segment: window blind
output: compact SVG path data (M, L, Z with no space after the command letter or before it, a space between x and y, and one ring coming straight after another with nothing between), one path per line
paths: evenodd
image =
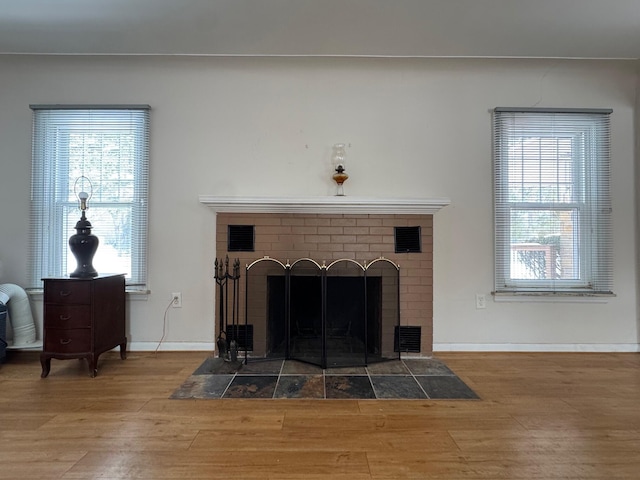
M32 105L33 115L32 148L31 220L30 255L30 282L32 287L41 287L41 278L65 275L73 271L76 266L67 244L81 213L78 207L76 180L81 177L89 178L91 187L87 216L100 243L93 262L99 273L125 273L128 286L143 287L146 283L149 162L149 105L115 106Z
M612 253L610 185L610 110L544 109L525 109L495 108L493 118L495 253L495 292L524 292L610 294L612 289Z

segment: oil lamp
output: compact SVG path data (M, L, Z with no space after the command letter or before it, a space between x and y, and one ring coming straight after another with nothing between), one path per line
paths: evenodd
M335 172L332 177L337 185L337 196L344 196L343 184L349 177L345 170L346 170L346 159L345 144L340 143L333 145L332 160Z

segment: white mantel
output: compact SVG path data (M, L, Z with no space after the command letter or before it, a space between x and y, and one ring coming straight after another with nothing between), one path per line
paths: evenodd
M306 213L329 214L341 213L348 214L433 214L451 203L449 198L385 198L338 196L316 197L235 197L207 195L199 195L199 202L213 209L217 212L227 213Z

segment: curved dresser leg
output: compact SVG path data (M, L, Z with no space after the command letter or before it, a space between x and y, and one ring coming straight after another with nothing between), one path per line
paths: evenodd
M50 372L51 358L44 355L41 355L40 360L42 368L41 378L46 378Z
M125 338L124 342L119 345L120 349L120 357L122 360L126 359L127 354L126 350L126 346L127 342Z
M87 357L87 361L89 365L91 378L93 378L97 375L97 371L98 355L90 354Z

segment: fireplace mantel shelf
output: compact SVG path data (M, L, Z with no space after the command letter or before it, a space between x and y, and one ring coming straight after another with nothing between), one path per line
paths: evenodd
M329 214L341 213L348 214L433 214L442 208L450 204L450 199L446 198L383 198L340 196L316 197L237 197L206 195L199 195L199 202L213 209L217 212L228 213L306 213Z

